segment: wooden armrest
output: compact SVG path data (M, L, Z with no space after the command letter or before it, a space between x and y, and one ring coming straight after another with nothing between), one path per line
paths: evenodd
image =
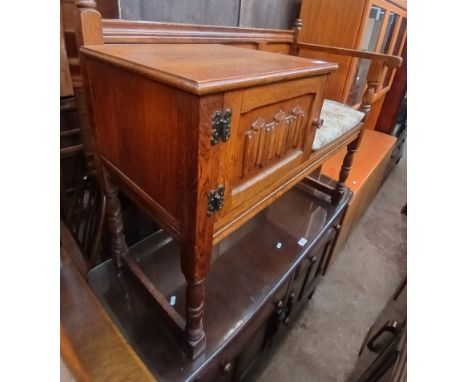
M389 55L370 52L352 49L342 48L337 47L314 44L304 43L298 43L298 49L306 49L333 54L344 55L358 58L369 59L375 61L379 61L383 62L387 66L391 68L396 68L400 67L402 62L402 58L398 56Z

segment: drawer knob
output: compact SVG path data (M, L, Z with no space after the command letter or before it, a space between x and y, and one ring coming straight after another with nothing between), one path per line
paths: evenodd
M317 118L319 119L314 119L312 123L317 129L320 129L323 125L324 122L322 118Z
M232 362L226 362L221 365L221 369L224 374L227 374L231 372L233 365L232 367Z

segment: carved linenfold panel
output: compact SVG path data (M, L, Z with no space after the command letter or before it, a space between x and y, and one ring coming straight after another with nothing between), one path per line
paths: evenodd
M276 148L276 156L280 157L284 155L285 142L284 137L285 139L286 122L285 124L286 114L284 111L280 110L275 116L275 122L277 123L278 135L277 133L278 137Z
M252 123L251 128L245 132L242 172L242 178L255 168L259 168L267 166L272 162L285 156L291 150L301 147L304 139L304 117L305 113L300 105L296 106L288 113L282 110L278 111L271 120L267 122L266 118L260 117Z
M303 135L303 126L304 112L303 110L299 105L292 110L292 112L294 116L293 139L292 143L293 147L298 147L302 145Z

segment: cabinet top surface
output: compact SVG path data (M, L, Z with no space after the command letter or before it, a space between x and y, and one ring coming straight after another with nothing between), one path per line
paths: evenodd
M270 83L289 79L313 76L330 72L338 68L337 64L299 57L216 44L108 44L104 45L89 45L81 49L84 54L159 81L199 95Z

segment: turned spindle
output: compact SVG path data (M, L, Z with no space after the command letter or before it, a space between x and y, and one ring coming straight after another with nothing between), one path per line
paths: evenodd
M293 43L291 44L290 51L290 55L292 55L297 56L299 52L298 45L298 39L301 28L302 30L303 23L302 19L296 19L293 24L292 28L294 33L293 39Z
M111 178L104 173L104 188L107 201L106 210L107 223L111 244L111 251L112 257L117 267L121 268L123 265L122 257L126 255L128 251L128 247L126 241L124 233L124 228L121 209L121 204L118 195L119 190Z
M350 172L353 162L355 152L358 150L363 134L365 127L365 123L367 118L370 113L374 96L378 86L378 81L385 66L384 62L380 60L372 61L367 77L367 86L365 91L359 108L364 114L361 131L357 139L347 145L347 152L344 158L340 172L338 182L335 191L332 196L332 201L334 204L338 204L343 196L346 185L345 184Z
M206 340L205 333L203 329L204 296L204 290L203 279L196 282L187 281L186 298L186 339L190 346L190 350L192 358L196 358L204 349L206 345Z

